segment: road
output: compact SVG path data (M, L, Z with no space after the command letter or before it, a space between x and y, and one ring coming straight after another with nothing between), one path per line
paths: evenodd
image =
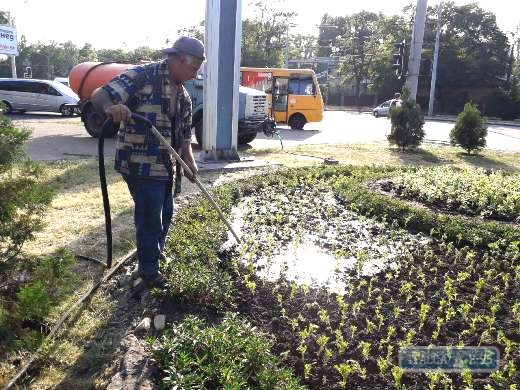
M18 125L26 126L33 131L32 137L25 147L28 153L34 160L49 160L83 158L97 155L97 140L90 137L84 129L79 117L71 118L53 114L27 114L21 115L13 115L11 119ZM280 126L279 130L285 146L295 146L299 144L341 143L361 143L386 140L386 135L390 130L390 121L386 118L374 118L371 114L340 111L325 111L323 122L307 124L303 131L297 130L292 130L286 126ZM487 144L490 149L513 151L520 151L520 126L512 126L489 125L488 130ZM425 123L425 140L440 143L449 143L449 131L453 126L453 122L448 122L429 120ZM276 137L271 138L259 133L257 138L250 144L252 148L280 147L280 142ZM114 139L107 139L105 145L105 152L107 156L114 156Z

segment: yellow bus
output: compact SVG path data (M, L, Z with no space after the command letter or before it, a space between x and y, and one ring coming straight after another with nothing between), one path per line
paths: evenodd
M293 129L303 129L304 125L309 122L318 122L322 120L324 108L323 100L315 74L312 69L259 68L241 67L241 85L263 91L267 93L269 97L269 107L270 115L274 118L277 123L286 123Z

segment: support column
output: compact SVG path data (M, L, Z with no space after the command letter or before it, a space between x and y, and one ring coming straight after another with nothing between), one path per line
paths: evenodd
M16 56L14 55L12 56L11 57L11 64L12 78L17 78L16 61Z
M203 143L203 157L204 161L219 160L239 160L237 149L239 91L240 73L241 23L241 0L207 0L205 41L207 62L205 71L204 86Z
M417 92L419 74L423 41L427 7L427 0L417 0L414 25L408 65L408 73L405 85L410 93L408 100L415 101Z

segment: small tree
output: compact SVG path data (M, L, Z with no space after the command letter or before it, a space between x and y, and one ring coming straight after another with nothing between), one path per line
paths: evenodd
M390 143L398 145L403 151L409 147L415 147L419 146L423 139L425 134L423 129L424 119L419 105L416 102L405 100L400 107L391 108L390 112L391 124L391 131L387 138Z
M450 133L450 143L453 145L459 145L469 153L470 155L472 150L477 150L484 147L486 144L487 128L487 123L486 119L482 117L480 112L474 104L470 103L466 103L462 112L457 117L455 125Z
M26 158L23 148L24 143L29 139L30 135L29 131L15 127L9 119L2 115L0 109L0 263L8 261L19 253L24 242L32 237L33 233L39 230L42 226L41 218L45 207L50 203L52 196L52 191L40 183L41 167L34 162Z

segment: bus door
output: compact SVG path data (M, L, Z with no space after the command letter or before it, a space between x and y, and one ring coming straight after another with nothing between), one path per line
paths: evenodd
M273 77L272 102L272 106L274 118L276 122L283 123L287 123L288 99L289 81L289 77Z

